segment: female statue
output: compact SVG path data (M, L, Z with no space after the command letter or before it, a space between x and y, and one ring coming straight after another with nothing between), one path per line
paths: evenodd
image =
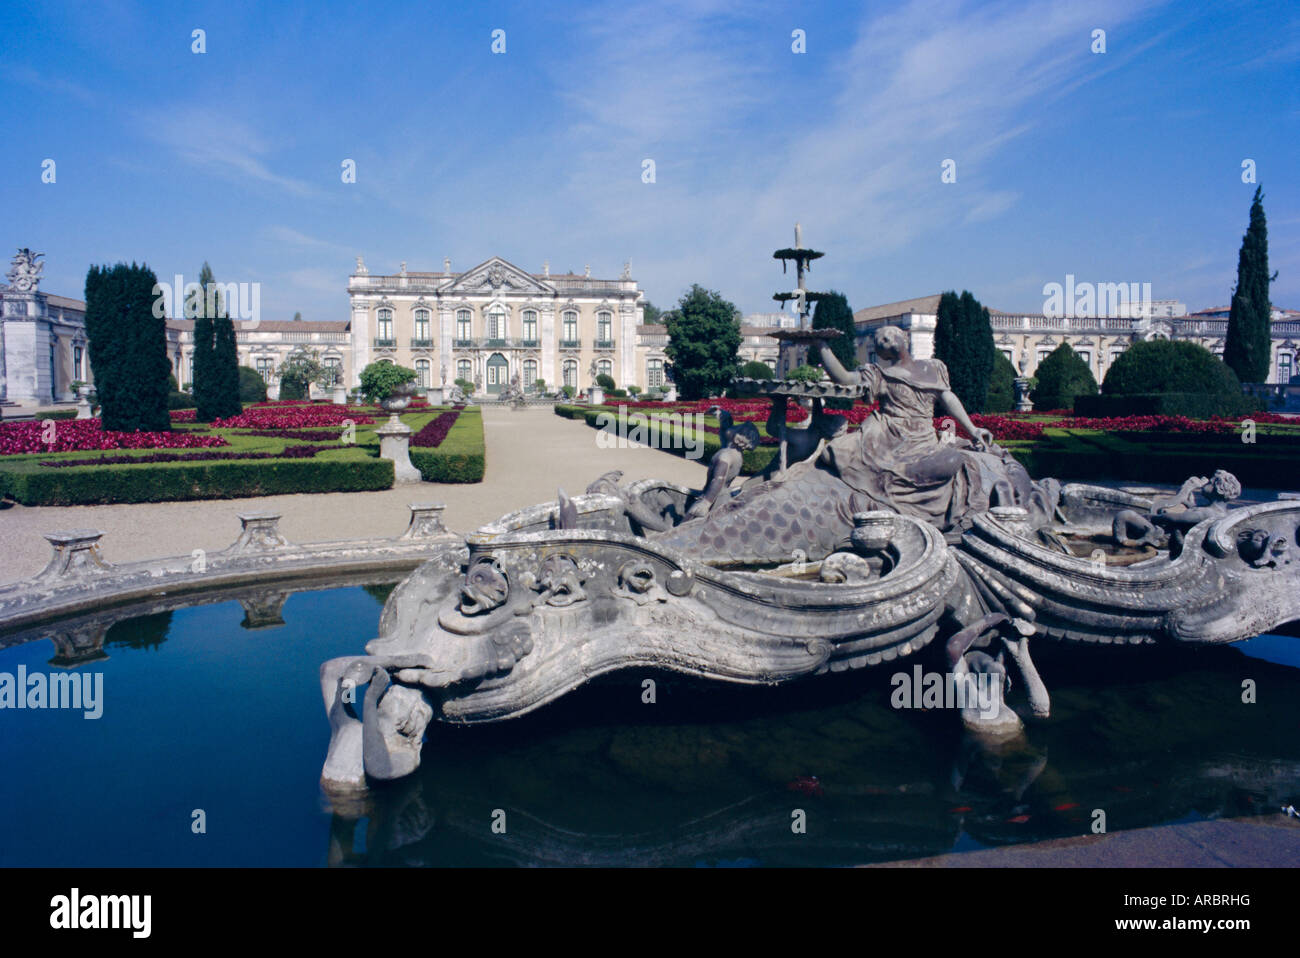
M881 509L914 516L947 531L968 527L972 516L994 505L1023 505L1040 521L1050 517L1058 491L1054 483L1036 486L1022 465L994 443L990 431L975 427L959 399L952 393L946 368L941 361L913 359L904 332L896 327L884 327L875 334L878 363L851 372L843 368L825 342L819 343L822 363L835 383L865 385L865 400L879 405L858 432L839 435L814 459L798 463L770 481L746 487L728 501L717 502L709 513L654 536L664 544L751 561L787 556L799 548L812 560L848 545L854 513ZM942 440L932 424L936 413L950 415L974 440L963 440L946 430Z

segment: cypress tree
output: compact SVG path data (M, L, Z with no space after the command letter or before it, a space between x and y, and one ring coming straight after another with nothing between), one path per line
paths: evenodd
M193 384L192 391L196 405L196 422L211 422L216 416L213 399L214 348L212 319L206 307L206 291L214 279L209 265L206 261L200 270L199 281L202 290L187 298L184 315L194 320Z
M1030 395L1035 409L1042 411L1073 408L1075 398L1080 395L1092 396L1097 394L1098 386L1088 365L1066 342L1062 342L1038 365L1036 373L1037 385Z
M830 291L819 298L816 303L812 320L812 327L818 329L836 329L842 331L840 336L830 340L828 344L835 356L846 369L855 369L857 364L854 316L845 295L837 291ZM816 350L810 350L808 361L810 365L822 366Z
M1262 204L1262 187L1257 187L1250 210L1249 224L1240 248L1236 284L1232 297L1223 359L1234 371L1242 382L1262 383L1268 380L1271 355L1271 305L1269 299L1270 278L1268 269L1267 232L1266 219Z
M85 321L92 369L101 410L102 428L107 431L170 431L168 404L171 369L166 350L165 318L163 310L154 308L158 300L156 275L145 265L119 263L112 267L91 266L85 284L86 312Z
M941 295L937 313L934 349L935 357L945 363L949 372L952 390L970 413L984 411L996 353L988 310L967 290L959 296L952 290Z
M238 355L235 330L227 309L221 309L219 315L213 319L214 339L214 392L213 407L218 417L223 418L239 415L243 408L240 398Z

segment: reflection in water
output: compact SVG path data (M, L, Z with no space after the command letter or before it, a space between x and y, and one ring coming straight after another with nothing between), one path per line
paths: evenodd
M1272 812L1300 799L1300 662L1296 637L1271 635L1243 645L1271 662L1231 648L1174 651L1038 644L1034 653L1054 699L1051 720L1028 720L1025 737L992 749L965 734L953 712L891 709L890 668L847 673L776 689L703 685L672 675L635 672L602 680L524 718L487 727L431 727L421 770L409 780L374 789L352 807L326 806L317 783L329 733L317 679L321 661L358 651L373 634L390 585L361 580L352 587L273 595L267 588L176 599L70 620L27 637L56 637L56 652L97 656L107 699L102 720L27 710L6 715L12 735L0 736L0 764L24 787L0 791L0 865L526 865L565 864L848 865L1089 833L1097 809L1111 831L1197 818ZM14 635L0 637L0 670L32 669L49 655L45 644L16 644ZM192 836L189 813L198 806L223 825L220 841ZM96 816L84 816L85 783L94 782ZM249 632L258 609L281 621ZM791 830L795 809L806 813L806 834ZM654 704L642 703L646 678L656 680ZM1253 680L1258 704L1242 702L1246 679ZM1029 715L1018 687L1010 701Z
M375 789L360 806L335 808L328 858L330 865L634 864L643 865L845 865L1087 834L1099 809L1110 831L1180 820L1271 812L1300 795L1300 738L1295 735L1300 672L1220 648L1194 652L1043 646L1041 666L1053 692L1053 719L1029 722L1026 737L993 748L964 733L952 713L897 711L889 707L889 670L830 677L799 687L770 690L706 687L659 674L657 704L641 704L642 677L601 682L526 719L497 726L432 729L421 770L410 780ZM1242 682L1249 677L1260 691L1257 705L1242 702ZM795 809L806 812L806 835L791 830Z

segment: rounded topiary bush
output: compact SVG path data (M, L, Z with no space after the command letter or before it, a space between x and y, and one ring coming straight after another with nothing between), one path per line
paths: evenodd
M1208 395L1227 395L1238 397L1242 395L1241 384L1233 370L1201 345L1187 341L1154 340L1136 343L1123 352L1111 366L1103 381L1102 392L1108 396L1160 393L1194 393Z
M1085 361L1066 343L1060 343L1038 366L1035 377L1037 382L1030 396L1036 410L1054 410L1073 407L1076 397L1096 395L1098 391L1097 383Z
M744 378L768 380L774 378L771 367L766 363L756 360L752 360L747 362L741 367L740 376Z
M615 379L608 374L602 373L597 375L596 380L597 384L605 391L613 391L616 387Z
M255 370L249 367L239 365L238 369L239 381L239 396L241 403L257 403L265 401L267 397L266 385L261 375Z

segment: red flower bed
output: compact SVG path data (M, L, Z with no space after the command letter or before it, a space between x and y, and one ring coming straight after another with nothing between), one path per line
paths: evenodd
M337 427L326 427L315 430L269 429L240 429L238 434L244 436L254 436L296 440L319 441L336 438L334 434L338 432ZM330 428L333 432L324 432Z
M176 422L190 423L196 421L196 414L197 410L194 407L189 409L183 409L171 410L169 414L171 421Z
M253 405L239 415L213 421L212 426L216 428L287 429L312 427L337 426L348 420L355 424L370 424L375 420L362 410L326 403L309 403L297 401L285 401L279 403Z
M35 420L0 424L0 455L121 449L178 448L188 449L227 446L228 442L223 437L182 432L104 432L99 419L75 420L46 421Z
M119 456L79 459L42 461L38 464L47 467L64 467L86 465L152 463L186 461L312 458L318 453L332 447L324 446L298 446L288 447L282 452L199 452L186 455L171 453L155 453L139 457Z
M1151 415L1100 418L1072 417L1047 424L1053 427L1095 429L1111 432L1137 433L1146 432L1179 432L1195 434L1222 434L1234 431L1237 427L1236 422L1223 420L1193 420L1183 416Z
M458 418L463 407L459 407L441 413L411 437L410 445L423 448L435 448L440 445Z

